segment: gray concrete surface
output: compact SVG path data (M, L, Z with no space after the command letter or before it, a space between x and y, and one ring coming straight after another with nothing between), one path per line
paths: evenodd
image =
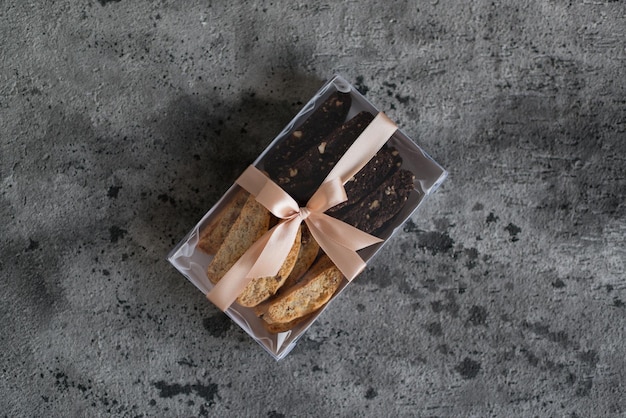
M625 246L626 224L626 5L620 1L391 1L385 2L261 1L0 0L0 333L0 413L5 416L253 416L257 417L348 416L546 416L581 417L626 415L626 311ZM164 260L166 254L328 77L336 72L350 79L451 173L449 178L359 279L319 320L288 358L278 363L232 324Z

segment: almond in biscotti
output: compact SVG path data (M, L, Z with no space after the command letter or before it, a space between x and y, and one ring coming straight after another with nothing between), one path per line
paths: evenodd
M247 199L242 209L208 267L207 270L207 276L212 283L217 283L254 242L255 242L268 230L270 221L270 213L267 209L257 202L254 196L250 195Z
M253 307L259 304L274 295L277 291L285 282L293 269L299 254L301 246L301 229L300 227L292 247L287 257L283 263L277 275L268 277L255 278L247 285L237 299L238 304L247 307Z

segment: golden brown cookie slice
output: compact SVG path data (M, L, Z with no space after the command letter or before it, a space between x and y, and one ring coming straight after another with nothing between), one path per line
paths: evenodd
M289 276L282 286L278 290L278 295L286 291L298 282L298 281L309 269L317 257L319 252L319 246L312 236L307 226L304 223L301 227L301 245L296 262ZM254 308L256 315L260 317L267 311L269 304L273 299L269 299L255 306Z
M212 283L217 283L224 275L254 242L258 240L268 229L270 220L270 213L267 209L257 202L254 196L250 195L247 199L240 213L208 267L207 272L207 276Z
M307 320L312 317L316 313L312 312L314 313L309 314L286 323L279 323L269 324L263 321L264 327L271 333L278 333L287 331L292 329L299 324Z
M262 317L267 324L283 324L291 322L314 312L325 304L337 290L344 277L339 270L325 254L320 258L298 283L286 291L269 302L267 310Z
M240 189L236 193L233 198L220 212L211 223L206 226L201 233L197 247L209 254L215 254L224 240L240 213L249 195L244 189Z
M274 276L257 278L253 279L246 287L236 301L241 305L247 307L253 307L264 301L274 295L287 279L293 269L299 254L301 246L301 228L299 229L293 245L288 255L280 269L278 275Z
M307 226L302 225L301 244L297 259L293 268L289 276L283 284L283 288L287 288L290 287L298 281L301 277L311 266L317 257L319 250L319 245L312 236Z

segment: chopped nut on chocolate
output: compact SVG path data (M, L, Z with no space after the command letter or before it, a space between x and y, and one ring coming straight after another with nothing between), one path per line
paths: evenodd
M397 171L399 166L402 164L402 159L394 148L384 146L363 168L344 185L348 200L328 210L330 214L342 212L342 209L356 203L379 186L385 179Z
M273 178L278 177L280 168L289 165L299 158L308 149L315 146L343 122L345 119L351 106L351 97L349 93L335 92L329 96L323 104L316 110L289 136L283 141L270 150L264 160L264 168Z
M268 169L271 178L297 201L304 204L311 196L338 161L352 144L372 121L374 116L368 112L361 112L340 126L301 155L295 162L278 168L272 172ZM290 169L298 169L295 176L290 175ZM284 182L284 178L290 178L290 182Z
M414 187L414 176L409 170L399 170L385 180L381 185L366 196L358 203L345 208L338 214L334 214L335 217L368 233L375 231L392 218L401 210ZM393 193L387 193L387 190L393 190Z

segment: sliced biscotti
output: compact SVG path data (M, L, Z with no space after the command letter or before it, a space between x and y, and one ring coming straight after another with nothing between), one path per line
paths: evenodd
M276 297L290 288L306 273L317 258L320 248L318 244L312 236L306 224L301 225L301 244L295 264L288 278L278 290ZM257 316L261 316L266 312L272 298L254 306L254 309Z
M358 114L343 124L306 151L297 160L292 163L281 166L276 173L270 173L272 179L296 200L300 203L305 203L311 196L346 151L372 121L374 117L371 113L364 111Z
M219 282L224 275L254 242L258 240L269 229L270 213L267 209L257 202L254 196L250 195L247 199L238 216L212 260L207 269L207 275L210 281L214 283Z
M339 213L332 215L337 218L367 233L371 233L377 230L384 224L398 214L405 204L410 194L414 189L414 181L415 177L411 171L401 169L388 178L375 189L357 203L353 205L346 207Z
M273 176L276 176L281 167L294 161L300 157L308 148L312 147L342 123L345 119L351 106L351 97L349 93L335 92L324 101L324 103L317 109L295 130L282 142L276 145L267 155L264 160L265 169Z
M339 270L325 254L319 259L306 274L294 285L269 302L267 309L262 317L265 322L269 324L285 324L312 313L324 305L332 296L338 288L344 277Z
M235 222L248 198L249 194L243 188L236 192L234 196L219 213L214 220L201 231L197 247L209 254L215 254Z
M297 318L292 321L284 323L277 323L269 324L264 321L262 322L266 330L271 333L278 333L287 331L292 329L299 324L311 318L315 313L315 312L312 313L299 318Z
M317 257L319 252L319 245L312 236L307 226L304 223L301 228L302 232L301 237L301 246L293 269L284 283L283 286L287 288L294 284L311 266Z
M399 153L395 148L385 145L382 149L378 151L370 161L356 174L344 184L345 190L348 198L349 199L331 208L326 212L329 214L338 213L345 207L353 205L375 189L388 177L393 175L402 166L402 158Z
M288 255L276 276L262 277L253 279L244 289L237 299L238 304L247 307L253 307L264 301L275 294L280 287L284 284L296 264L301 247L301 229L300 227L292 247Z

